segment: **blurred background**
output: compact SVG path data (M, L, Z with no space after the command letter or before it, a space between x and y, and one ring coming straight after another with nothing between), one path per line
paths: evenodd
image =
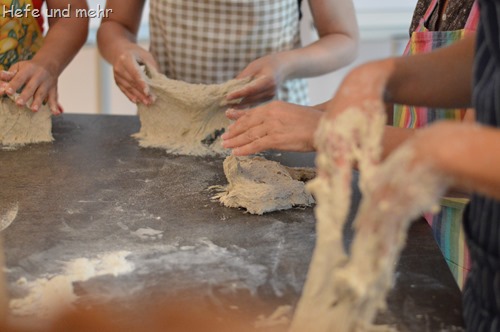
M356 8L358 22L360 30L360 47L358 57L354 64L336 72L309 80L311 104L316 104L324 101L332 96L345 74L355 65L374 59L401 54L408 39L408 30L416 0L353 0ZM132 115L136 114L136 106L130 102L126 98L115 85L110 65L100 58L96 43L96 32L101 19L91 19L89 37L85 46L60 77L59 84L59 91L60 101L66 113L87 113L120 114ZM317 39L307 2L303 0L303 10L304 14L301 24L302 41L305 45ZM148 27L149 5L146 4L139 35L140 44L148 48ZM90 9L104 8L105 0L88 0Z

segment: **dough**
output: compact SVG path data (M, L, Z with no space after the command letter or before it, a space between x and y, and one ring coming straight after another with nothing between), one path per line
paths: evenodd
M277 162L258 157L241 157L229 156L224 161L223 165L225 174L229 183L226 187L218 187L222 192L213 197L220 201L224 206L237 208L242 207L246 209L249 213L261 215L267 212L289 209L295 206L309 206L315 202L310 193L306 192L304 182L299 179L306 174L311 177L311 171L303 169L292 169L284 166ZM290 174L290 169L296 177L295 178Z
M42 106L38 112L33 112L27 107L19 107L8 97L0 98L0 144L9 147L14 147L34 143L50 142L54 140L51 133L52 124L51 121L51 113L47 105Z
M303 293L296 309L290 328L290 332L300 332L304 331L323 332L387 331L392 329L386 326L374 326L372 323L378 311L385 308L387 293L393 285L393 275L400 252L405 243L408 227L415 218L437 205L448 184L448 179L434 172L430 165L413 165L412 160L414 153L411 145L403 145L380 165L381 143L385 122L384 105L374 104L370 113L355 108L346 110L333 121L324 120L320 125L316 138L319 153L317 159L318 175L309 185L317 201L315 212L317 220L317 233L316 244ZM360 186L363 196L359 210L354 223L356 231L349 258L344 251L342 243L343 229L350 206L352 166L356 161L360 169Z
M231 121L225 115L224 110L228 107L224 97L229 93L240 89L249 83L250 79L229 81L223 84L206 85L198 84L191 84L180 81L172 80L150 68L146 68L146 81L156 99L150 107L140 103L138 107L141 124L140 132L134 135L139 140L139 144L143 147L165 148L167 152L176 154L201 156L210 155L226 155L229 150L223 149L219 137Z

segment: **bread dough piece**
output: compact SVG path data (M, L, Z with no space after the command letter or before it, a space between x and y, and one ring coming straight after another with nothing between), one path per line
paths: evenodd
M11 147L21 146L32 143L52 142L53 139L51 131L52 127L51 117L51 113L47 105L42 106L38 112L33 112L27 107L18 107L13 100L7 97L0 98L0 145Z
M444 177L435 173L429 165L413 166L413 151L410 145L399 148L387 160L380 164L381 144L385 121L384 106L377 103L369 114L356 108L346 110L332 122L327 120L321 122L316 139L319 152L317 158L318 176L309 185L317 201L315 212L317 220L317 233L316 244L303 293L296 309L290 328L291 332L305 331L320 332L392 331L389 327L371 325L377 313L386 306L386 295L392 286L394 270L401 250L404 245L408 228L412 221L424 212L436 206L448 183ZM356 161L360 169L360 188L362 192L362 201L354 223L356 230L349 258L345 253L342 242L343 229L350 206L352 166Z
M289 209L295 206L309 206L315 202L312 195L305 190L305 183L299 180L293 178L289 171L290 168L284 166L277 162L258 157L240 157L230 156L225 159L223 165L225 174L229 183L226 187L221 187L222 192L213 197L228 207L240 208L241 207L245 208L249 213L261 215L267 212ZM296 175L302 175L297 170Z
M152 105L148 106L141 103L138 107L141 124L140 132L134 135L139 141L140 146L145 147L165 148L167 152L176 154L201 156L210 155L225 155L230 151L222 148L219 136L230 123L224 112L227 107L225 96L229 93L240 89L249 83L250 79L238 80L231 80L223 84L206 85L200 84L191 84L170 79L151 68L146 68L146 81L156 99ZM235 103L240 103L239 99Z

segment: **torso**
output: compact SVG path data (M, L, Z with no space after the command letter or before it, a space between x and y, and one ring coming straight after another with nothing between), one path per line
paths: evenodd
M427 28L432 31L448 31L459 30L464 28L466 22L473 4L475 0L439 0L439 8L431 16ZM432 0L419 0L416 5L414 12L410 29L410 35L416 30L420 21L424 17L425 12ZM448 17L452 17L454 19L443 19Z
M181 2L176 0L151 0L150 20L151 52L158 62L162 72L170 78L193 83L213 84L227 81L235 77L252 61L265 55L300 47L299 12L299 2L295 0L217 0L185 0ZM303 80L292 80L285 83L278 92L279 99L300 103L303 95L307 96L307 88Z
M464 313L468 331L498 331L500 326L500 201L478 195L474 195L464 215L464 228L467 235L472 261L472 267L464 291ZM476 109L477 121L485 125L500 128L500 99L498 98L500 89L500 46L497 39L500 34L500 23L498 15L486 15L490 13L500 13L500 1L490 0L480 0L481 10L481 18L478 29L477 40L478 47L476 51L474 80L473 103ZM490 153L499 153L497 150Z

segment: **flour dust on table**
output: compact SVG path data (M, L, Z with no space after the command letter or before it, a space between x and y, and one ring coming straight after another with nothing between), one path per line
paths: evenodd
M131 252L123 251L101 253L95 258L80 257L67 262L63 262L63 270L60 274L42 277L32 281L22 278L17 281L17 286L27 289L27 295L21 298L12 299L9 304L12 314L16 316L26 316L42 318L53 318L62 312L71 308L72 304L79 298L74 292L74 283L88 280L95 277L107 275L111 275L116 276L132 272L135 268L133 264L126 259Z
M225 97L230 93L238 90L250 83L249 79L231 80L225 83L208 85L200 84L192 84L170 79L147 66L145 80L150 88L155 100L151 106L139 104L138 109L141 125L140 132L134 135L139 141L140 146L144 147L161 148L172 154L201 156L214 155L227 155L228 151L222 147L220 137L230 123L224 112L228 105ZM241 102L237 100L235 104Z

